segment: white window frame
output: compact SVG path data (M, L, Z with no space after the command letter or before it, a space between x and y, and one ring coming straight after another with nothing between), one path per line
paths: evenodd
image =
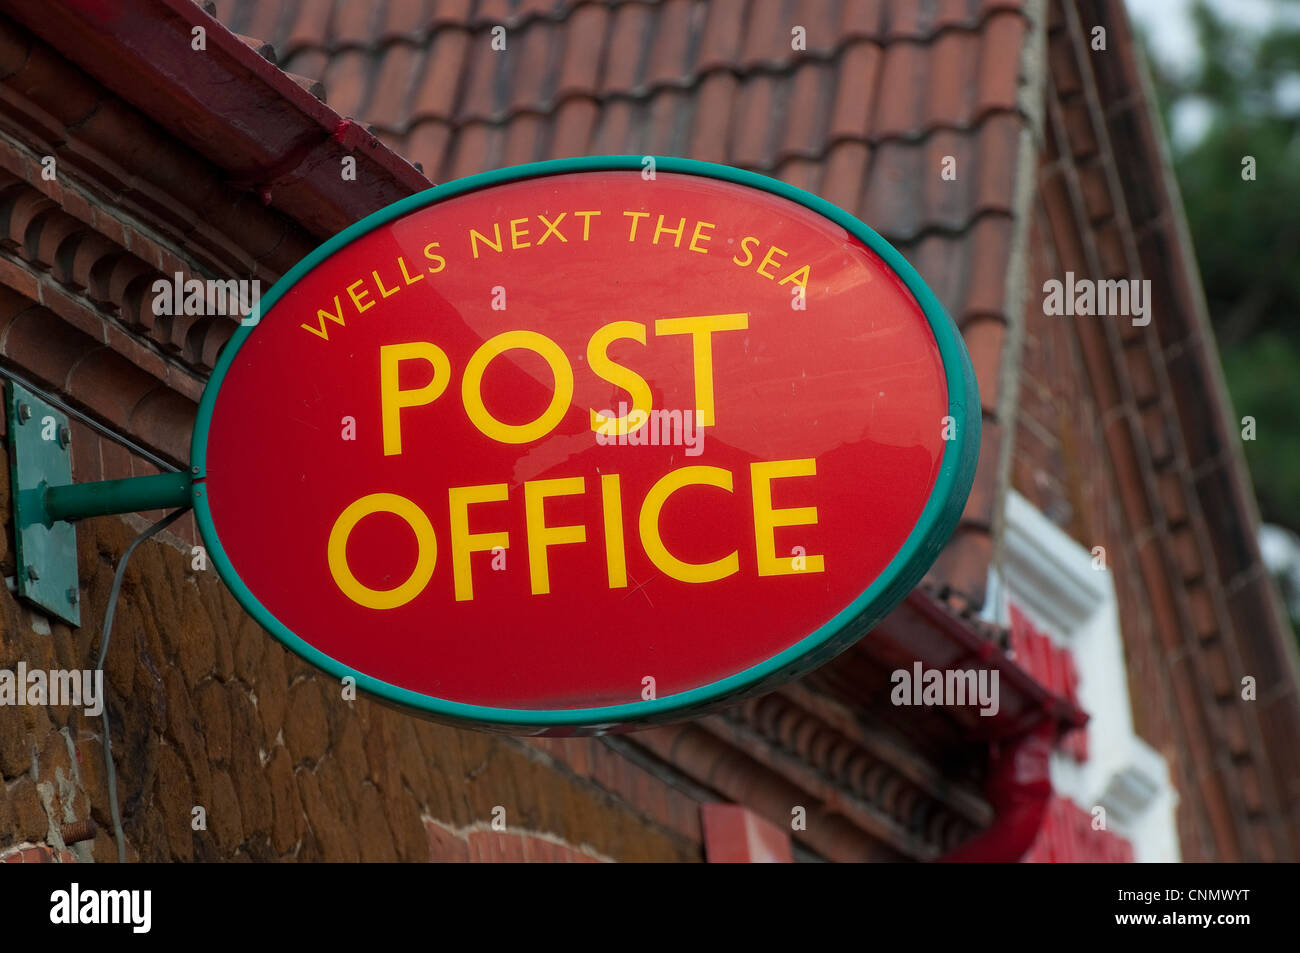
M1131 842L1137 862L1175 862L1181 860L1175 814L1178 800L1165 759L1135 733L1114 585L1109 565L1100 569L1092 553L1077 543L1013 489L1007 496L999 567L992 568L986 618L1008 626L1012 603L1056 644L1070 649L1079 673L1078 701L1090 716L1088 760L1080 764L1063 752L1052 752L1051 773L1054 790L1088 812L1099 805L1105 808L1108 828Z

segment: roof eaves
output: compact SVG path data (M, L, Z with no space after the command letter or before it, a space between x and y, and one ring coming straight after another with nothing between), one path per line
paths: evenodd
M45 41L171 133L229 173L231 186L254 192L320 237L331 235L368 214L431 185L423 174L357 123L338 114L190 0L116 0L88 5L66 0L12 0L8 12ZM356 179L343 179L343 158L356 158ZM202 35L203 49L192 47Z

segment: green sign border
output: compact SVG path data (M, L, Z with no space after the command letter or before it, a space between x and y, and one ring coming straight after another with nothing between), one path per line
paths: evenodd
M934 561L958 523L973 482L979 453L981 414L976 381L963 340L938 299L902 255L872 229L843 210L810 193L762 175L717 164L674 157L653 157L657 171L717 179L759 190L802 205L847 230L880 257L903 281L923 310L939 348L946 378L955 434L945 451L936 483L918 521L897 554L871 585L832 619L784 651L734 675L688 691L650 700L597 708L558 710L504 709L453 702L399 687L354 670L317 649L283 625L245 585L221 544L204 491L210 423L220 387L239 350L261 322L243 324L225 346L200 402L192 443L193 503L198 525L216 570L246 611L291 651L337 678L352 677L359 688L381 700L441 720L484 729L525 733L589 733L686 719L720 703L759 693L809 672L856 642L908 594ZM259 314L265 314L296 282L331 255L380 226L437 202L502 184L560 174L603 171L642 171L648 156L594 156L546 161L498 169L442 184L389 205L336 234L296 265L261 299Z

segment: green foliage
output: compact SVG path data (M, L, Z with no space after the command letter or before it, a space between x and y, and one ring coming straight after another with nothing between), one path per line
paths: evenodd
M1214 9L1202 0L1192 9L1201 53L1195 62L1172 64L1151 60L1165 123L1179 106L1192 103L1208 110L1209 124L1199 141L1175 144L1174 162L1232 398L1238 415L1256 418L1259 437L1244 444L1264 519L1300 530L1300 95L1300 28L1277 25L1265 32L1247 30L1214 11L1231 9L1221 3ZM1255 181L1242 180L1242 160L1255 157Z
M1239 417L1254 416L1256 423L1256 438L1243 443L1262 513L1268 521L1295 528L1300 525L1300 424L1300 342L1295 334L1273 329L1252 336L1222 353L1226 376Z

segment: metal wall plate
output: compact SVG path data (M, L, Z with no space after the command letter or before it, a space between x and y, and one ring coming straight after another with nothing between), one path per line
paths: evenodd
M15 531L16 595L74 626L80 625L76 534L73 522L49 520L43 499L46 487L72 484L71 437L68 417L23 387L10 380L5 391L6 416L9 439L10 476Z

